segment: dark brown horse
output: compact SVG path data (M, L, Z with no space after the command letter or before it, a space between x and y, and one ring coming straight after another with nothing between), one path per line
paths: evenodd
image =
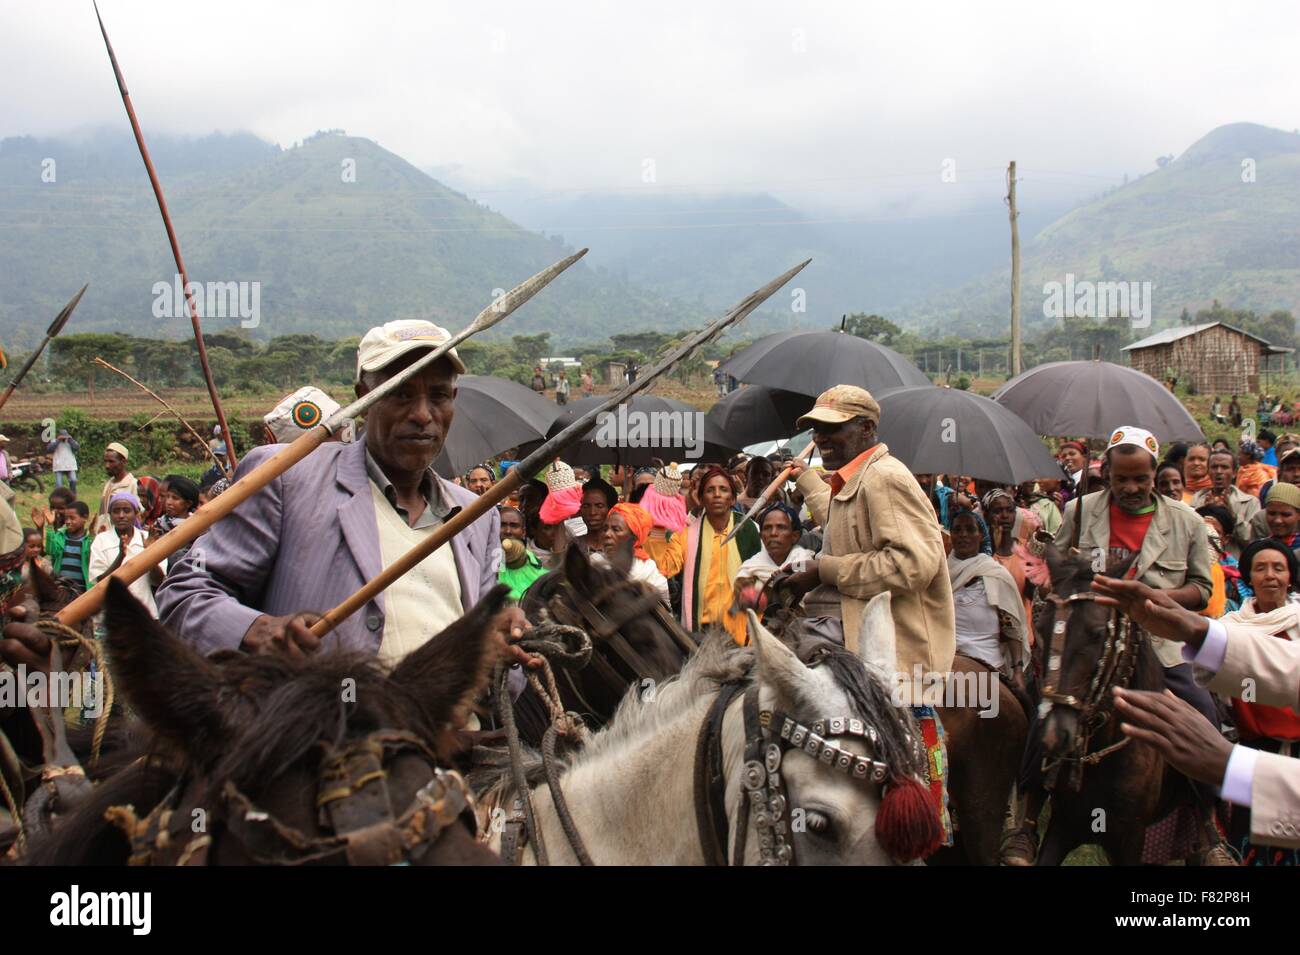
M1158 692L1165 687L1163 671L1145 634L1093 599L1090 585L1095 573L1087 560L1067 557L1050 544L1045 552L1052 580L1049 608L1037 620L1038 635L1045 653L1044 696L1051 706L1041 723L1047 785L1051 792L1051 819L1036 860L1039 866L1059 865L1075 847L1091 843L1100 845L1115 865L1136 865L1141 863L1146 826L1172 809L1177 798L1186 798L1188 791L1153 748L1123 736L1113 708L1111 685ZM1128 565L1108 569L1110 575L1121 576Z
M563 566L536 580L521 602L521 608L534 624L550 621L577 627L590 634L594 648L589 665L577 670L558 668L557 682L565 709L581 714L593 729L608 721L632 684L638 686L646 699L661 682L678 673L687 655L681 644L689 639L649 587L628 578L626 568L631 562L630 548L607 564L591 560L576 546L566 549ZM528 690L516 708L521 739L538 747L546 727L544 711L531 702Z
M953 848L941 850L928 861L933 864L997 865L1000 842L1007 810L1023 755L1029 728L1029 715L1013 690L992 669L968 657L956 655L952 667L952 678L971 688L980 680L998 688L996 716L989 716L975 701L979 694L961 694L954 705L936 707L944 730L949 760L949 797L956 828Z
M425 865L496 862L465 824L457 779L439 768L450 764L451 733L485 685L502 647L489 622L504 603L507 588L497 587L464 616L388 672L370 656L331 652L302 659L234 654L205 659L156 622L122 584L113 581L106 597L107 650L119 693L154 733L147 747L118 759L126 767L97 786L93 797L61 821L53 835L30 846L27 861L33 864L121 864L130 856L155 863L367 864L402 861Z

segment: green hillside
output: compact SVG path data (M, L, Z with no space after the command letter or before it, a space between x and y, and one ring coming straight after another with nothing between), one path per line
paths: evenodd
M1300 301L1300 136L1245 122L1218 127L1165 166L1070 212L1026 242L1022 267L1022 314L1028 330L1055 323L1043 314L1044 285L1072 273L1077 280L1152 282L1152 330L1176 322L1184 307L1192 313L1216 300L1263 314L1280 308L1295 311ZM911 312L912 321L922 326L970 333L1007 327L1009 267L959 290L941 295ZM1243 182L1243 163L1254 159L1255 182Z
M252 334L268 337L300 332L331 338L360 334L372 324L396 318L425 317L459 328L492 299L494 289L510 287L572 250L559 241L532 233L444 186L369 140L324 132L284 151L247 135L186 142L158 141L155 157L193 282L260 282L260 322ZM154 317L154 284L174 276L168 243L142 166L129 137L101 136L80 144L14 138L0 143L0 192L6 213L0 223L0 336L11 351L31 344L67 297L87 279L92 285L73 320L77 331L113 330L168 338L190 335L187 318ZM688 326L701 315L581 262L520 312L499 334L550 332L555 343L598 339L622 329ZM208 318L205 332L239 328L236 318ZM56 159L56 181L41 182L42 160ZM345 181L345 160L355 171L355 181Z

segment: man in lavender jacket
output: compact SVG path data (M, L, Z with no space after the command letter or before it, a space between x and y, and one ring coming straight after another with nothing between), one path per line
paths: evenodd
M319 614L343 600L476 496L435 475L431 467L453 422L456 376L466 370L454 350L369 409L364 433L349 442L325 444L253 496L198 539L156 592L161 621L203 654L229 649L299 655L325 646L372 652L394 662L441 631L495 586L500 561L499 520L495 510L473 523L321 640L307 630ZM425 321L396 321L370 330L359 345L356 390L362 396L450 337L444 329ZM241 462L236 480L280 449L274 446L253 449ZM515 609L496 623L505 635L526 625Z

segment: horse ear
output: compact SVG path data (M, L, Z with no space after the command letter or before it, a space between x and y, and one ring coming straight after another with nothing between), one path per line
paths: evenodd
M1044 548L1043 558L1046 562L1050 578L1049 583L1049 589L1052 582L1064 580L1069 575L1068 571L1069 559L1054 543L1047 543Z
M34 559L28 562L31 585L35 592L34 596L40 606L49 607L64 601L64 593L51 574L47 573L41 565L40 561Z
M857 651L859 656L869 669L874 669L888 684L892 684L897 668L895 623L892 615L891 594L886 590L872 598L864 610L860 624Z
M753 610L748 610L748 627L751 644L754 648L759 679L773 687L781 698L791 702L797 702L815 696L813 671L800 660L797 654L764 627Z
M510 589L504 585L497 585L469 611L400 662L392 672L391 679L413 695L435 727L459 722L458 716L467 712L489 681L492 670L504 652L504 644L491 627L492 620L504 607Z
M106 647L109 659L109 672L128 702L154 731L194 753L211 752L227 733L219 699L220 678L217 667L162 626L119 580L110 577L105 602Z
M563 566L566 579L581 590L590 590L590 581L592 570L590 562L580 547L568 547L565 552Z

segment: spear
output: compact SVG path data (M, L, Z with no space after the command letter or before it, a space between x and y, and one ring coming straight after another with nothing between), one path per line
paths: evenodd
M198 313L178 239L171 220L161 185L149 153L122 74L96 3L94 7L119 90L166 229L176 267L181 277L183 292L188 308L202 373L227 450L228 466L227 477L231 476L237 464L233 441L224 413L209 364Z
M585 414L512 468L503 478L441 525L341 603L329 611L310 628L314 635L323 636L409 571L457 534L519 488L527 478L587 433L596 423L600 415L608 412L644 389L704 344L717 337L723 330L746 317L809 263L808 259L748 295L721 318L687 340L647 373Z
M52 339L60 333L88 287L88 282L73 297L58 314L48 328L43 340L0 396L0 407L1 409L14 392L19 384L29 372Z
M240 504L317 448L354 418L436 361L462 341L501 322L585 254L585 248L538 273L496 300L481 312L469 326L362 397L304 433L283 449L234 482L223 494L205 504L163 537L149 544L144 551L124 563L112 575L128 585L183 547L191 543L216 522L229 514ZM66 606L57 616L59 622L74 627L102 606L107 587L106 576L95 586Z
M723 546L729 543L746 523L754 519L786 482L793 471L793 464L783 469L780 473L766 488L740 521L736 522L732 530L723 541ZM807 460L816 443L811 441L797 457L796 460Z

